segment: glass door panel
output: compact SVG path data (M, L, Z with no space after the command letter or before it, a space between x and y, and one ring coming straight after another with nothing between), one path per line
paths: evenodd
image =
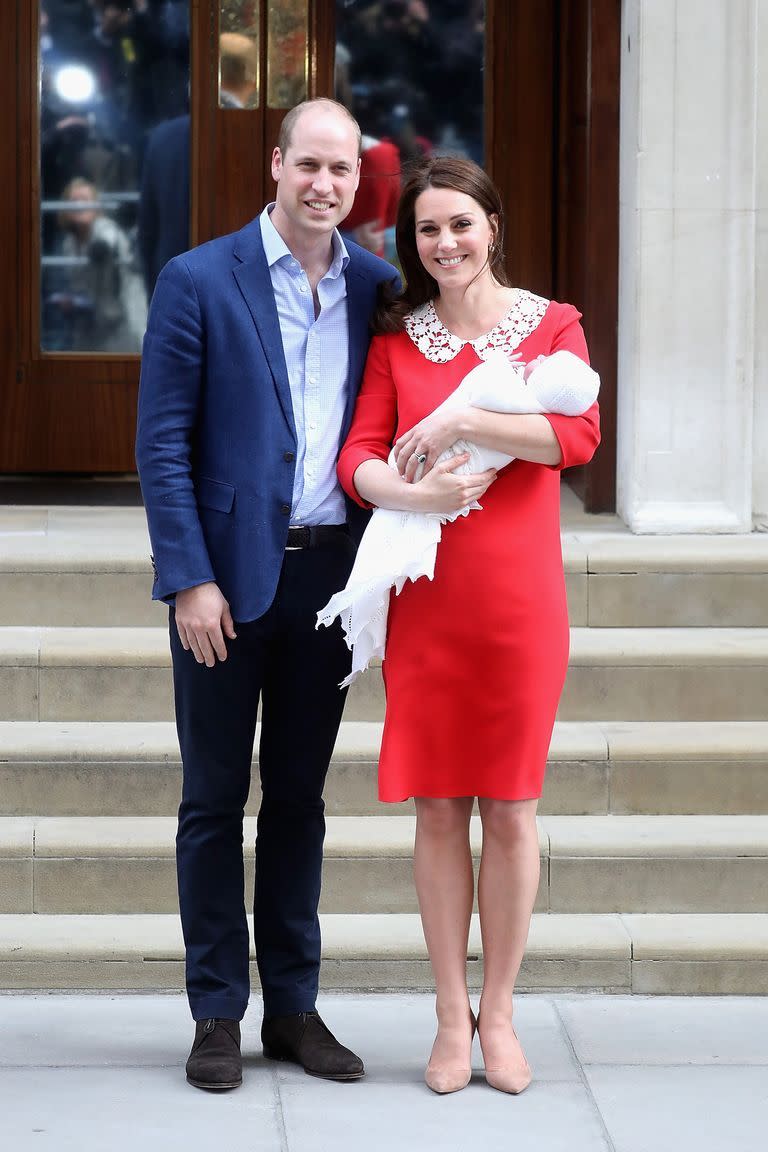
M267 101L269 108L286 111L307 98L309 49L308 36L308 0L269 0L268 9Z
M95 0L90 6L71 0L41 0L39 7L39 266L40 288L39 347L45 353L139 354L146 321L147 302L160 261L187 247L189 242L189 66L190 0ZM168 202L159 206L148 202L159 195ZM175 230L172 242L166 229Z
M379 4L358 0L336 0L335 83L337 98L348 106L360 123L363 137L361 182L352 211L345 224L349 235L364 246L394 261L394 221L402 168L417 157L434 153L463 154L482 164L484 159L485 0L444 0L439 5L418 0L383 0Z
M254 109L260 106L260 47L261 37L259 0L221 0L219 27L219 62L218 79L219 107L226 109Z

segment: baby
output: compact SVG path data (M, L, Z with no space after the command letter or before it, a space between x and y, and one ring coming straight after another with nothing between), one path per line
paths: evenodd
M318 615L318 625L329 626L338 615L353 655L352 670L341 686L345 687L375 658L384 656L389 599L392 589L398 594L407 580L432 579L443 525L482 507L477 502L453 513L422 513L376 508L361 541L347 586L334 596ZM599 377L588 365L569 351L559 351L526 365L509 360L503 351L496 351L466 375L456 390L438 407L437 412L469 405L495 412L514 413L554 413L579 416L595 402L599 389ZM458 440L438 458L436 464L465 452L469 459L455 470L458 475L505 467L514 458L495 449L480 447L469 441ZM390 454L388 463L395 469L394 453Z

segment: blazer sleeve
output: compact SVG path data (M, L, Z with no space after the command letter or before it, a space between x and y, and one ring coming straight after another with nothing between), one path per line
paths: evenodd
M354 472L361 463L369 459L378 459L386 462L393 443L397 420L397 396L390 363L388 337L380 335L373 337L369 350L361 387L357 399L349 433L339 456L338 467L339 480L346 493L363 508L373 507L359 496L353 482Z
M139 394L136 457L156 570L154 598L167 600L180 590L215 579L199 517L192 475L193 440L203 382L203 358L204 334L200 306L193 279L183 258L176 258L165 267L156 284L144 341Z
M553 429L561 450L561 459L559 463L550 467L557 471L577 465L589 463L600 441L599 407L596 401L586 412L579 416L567 416L556 414L545 414ZM561 350L571 351L589 365L589 356L584 332L580 322L582 314L571 305L557 305L561 312L558 316L549 354Z

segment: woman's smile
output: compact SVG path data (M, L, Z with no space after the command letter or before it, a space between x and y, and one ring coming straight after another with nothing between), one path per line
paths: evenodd
M418 196L415 206L415 227L417 251L422 262L438 281L443 277L452 290L460 288L465 282L470 283L489 269L489 249L493 241L494 231L490 220L479 204L468 195L451 189L429 188ZM462 268L461 275L455 272Z

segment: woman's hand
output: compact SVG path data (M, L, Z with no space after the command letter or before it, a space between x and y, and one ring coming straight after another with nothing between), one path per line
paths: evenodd
M454 474L455 470L469 460L468 453L463 453L437 465L412 487L412 508L422 512L446 514L460 511L482 497L495 479L497 474L495 469L489 469L484 472L459 476Z
M399 438L394 445L395 460L399 474L412 484L421 463L417 456L425 456L421 477L425 477L434 467L438 457L460 437L461 420L464 410L458 409L453 411L432 413Z

